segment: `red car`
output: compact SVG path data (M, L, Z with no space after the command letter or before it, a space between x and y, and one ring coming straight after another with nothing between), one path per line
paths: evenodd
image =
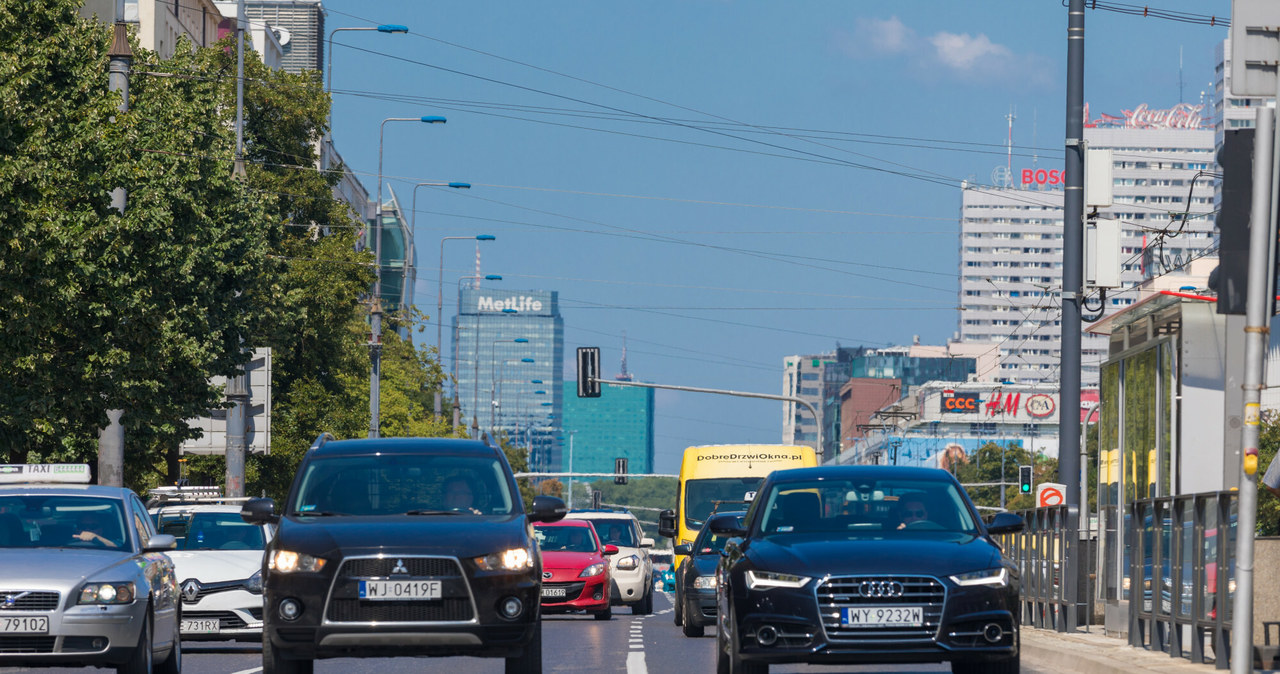
M614 545L603 545L590 522L579 520L562 520L554 523L542 523L535 525L535 535L542 553L542 578L541 605L543 613L581 611L592 613L597 620L611 619L609 565L606 556L617 554L618 550Z

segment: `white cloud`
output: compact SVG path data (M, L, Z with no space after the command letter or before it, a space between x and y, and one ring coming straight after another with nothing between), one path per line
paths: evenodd
M971 72L977 69L987 69L1004 70L1003 65L1013 62L1013 53L1005 46L993 43L986 35L980 34L976 36L940 32L928 39L934 47L937 60L944 65L958 71Z
M908 50L916 40L915 33L895 16L885 20L878 20L874 19L860 20L859 32L873 50L879 53L890 54L901 53Z

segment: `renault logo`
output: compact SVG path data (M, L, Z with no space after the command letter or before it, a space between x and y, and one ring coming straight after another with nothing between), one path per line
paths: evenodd
M4 601L4 608L13 608L18 600L30 594L30 591L6 595Z
M553 576L552 572L546 571L545 570L542 574L543 579L549 579Z
M903 586L900 582L894 581L876 581L869 580L861 582L858 586L858 592L862 597L869 598L892 598L901 597L904 592Z
M200 583L194 579L190 579L181 585L181 591L184 598L187 603L194 603L198 600L201 587Z
M397 559L396 563L391 572L393 574L408 574L409 572L407 568L404 564L402 559Z

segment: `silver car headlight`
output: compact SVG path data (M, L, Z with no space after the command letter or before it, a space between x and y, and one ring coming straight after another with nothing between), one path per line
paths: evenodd
M116 583L93 583L86 585L81 591L77 603L82 604L115 605L132 603L136 595L134 582L118 582Z
M473 558L473 562L483 571L517 571L532 568L534 559L528 548L513 548L503 551Z
M1002 587L1007 586L1009 581L1008 570L1004 567L989 569L949 576L951 580L959 586L977 586L984 585Z
M810 578L798 575L752 570L748 570L745 575L748 588L754 590L762 590L774 588L800 588L806 585Z
M261 570L257 570L244 584L244 587L248 592L259 595L263 593L263 587L261 574Z
M640 563L640 558L636 555L631 555L617 560L617 568L621 570L632 570L638 567Z
M584 569L579 575L580 578L585 578L597 576L603 573L606 567L605 563L596 563Z
M285 550L275 550L269 558L269 569L278 571L282 573L305 572L318 572L325 566L326 560L322 558Z
M693 582L693 587L696 589L715 589L717 586L717 580L716 576L697 576Z

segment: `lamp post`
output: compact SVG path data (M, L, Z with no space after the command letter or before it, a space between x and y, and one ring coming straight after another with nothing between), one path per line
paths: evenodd
M492 235L482 234L474 236L447 236L441 238L437 289L438 293L437 304L437 353L442 355L442 321L443 299L443 267L444 243L448 240L462 240L493 241L497 238ZM441 395L437 393L434 406L435 414L440 416L442 407ZM416 207L416 192L417 186L415 186L413 207L415 228L417 216ZM462 183L456 185L465 185L466 190L470 188L470 184ZM494 275L496 280L501 280L500 276ZM475 278L475 275L464 278ZM453 183L447 186L453 187Z
M375 277L371 310L371 337L370 342L371 362L370 385L370 424L368 438L380 438L380 362L381 340L381 290L382 262L381 253L382 202L383 141L386 123L394 121L422 122L430 124L445 123L446 118L438 116L424 116L413 118L385 118L380 125L379 138L378 184L374 226L372 233L374 240Z
M499 404L497 397L498 385L500 380L498 376L505 377L505 367L509 364L532 364L536 362L533 358L528 357L524 357L518 360L503 361L501 372L496 367L496 359L491 361L491 414L490 433L496 432L496 416L495 412ZM525 338L517 338L512 342L521 343L526 343L529 341Z
M407 26L395 24L384 24L374 27L345 27L337 28L330 32L328 39L328 60L326 68L326 85L325 90L331 93L332 65L332 45L333 35L338 32L345 31L375 31L385 33L407 33L409 29Z
M452 361L451 372L454 389L454 430L456 430L459 404L457 392L457 375L458 369L457 346L460 339L459 331L461 327L456 324L456 317L460 315L461 308L460 304L461 300L459 292L458 302L455 314L455 320L451 351ZM502 280L502 276L495 274L481 275L467 275L459 278L457 283L460 287L463 279L474 279L478 283L478 279L491 280ZM476 330L476 350L475 357L478 361L479 354L478 333L478 324Z
M473 359L473 419L478 419L478 393L479 389L478 370L480 358L479 345L478 341L479 337L479 327L477 324L476 335L477 342L475 356ZM498 343L528 343L529 339L522 337L511 339L500 339L491 341L491 363ZM513 310L503 310L506 311L515 311Z

